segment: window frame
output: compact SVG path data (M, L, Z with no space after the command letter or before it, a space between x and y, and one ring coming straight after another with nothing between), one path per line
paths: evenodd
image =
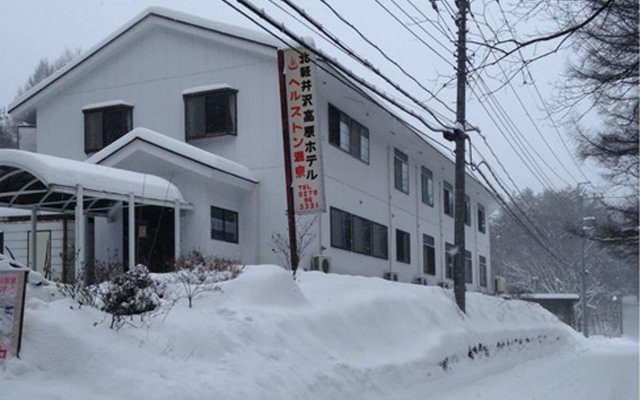
M239 213L235 211L211 205L210 208L210 236L211 240L224 241L224 242L238 244L239 242L239 232L240 228L239 223ZM223 227L222 228L222 235L219 237L215 237L214 232L213 217L214 210L222 211L222 218L221 218ZM234 222L236 227L235 232L235 236L230 239L226 236L230 233L227 229L227 224L230 223L228 216L231 216L235 218Z
M479 255L479 263L478 261L479 269L479 285L482 287L488 287L488 276L487 261L485 256Z
M453 280L454 276L454 272L455 256L450 254L450 250L456 245L446 242L445 243L445 258L444 256L445 264L445 278Z
M478 227L478 231L484 234L486 234L486 211L484 205L483 205L479 203L477 204L478 210L477 208Z
M337 208L335 207L330 207L330 241L331 247L381 259L388 260L388 229L386 226ZM334 216L341 216L348 221L348 237L340 240L334 235L337 231L334 225ZM367 251L363 248L356 248L357 244L356 235L360 234L365 231L358 232L356 225L358 223L362 226L368 226L368 233L365 242L369 242ZM345 233L341 226L340 234ZM380 248L377 244L384 245ZM343 246L341 242L345 242Z
M133 112L134 106L126 103L121 103L100 107L83 109L84 129L84 133L83 137L85 154L95 153L103 149L120 138L133 129ZM104 129L105 123L105 113L108 112L119 111L119 110L127 112L127 118L128 126L125 132L109 143L105 139L105 133ZM89 128L88 115L100 112L101 124L101 133L100 131L102 147L97 148L88 148L88 130Z
M464 221L465 225L471 227L471 220L472 218L471 213L472 215L471 208L471 201L469 196L465 194L465 199L464 210L465 208Z
M422 203L432 207L434 206L434 185L433 172L427 168L421 165L421 199Z
M396 261L408 264L412 263L411 262L411 242L410 233L396 228Z
M410 194L410 179L409 162L409 158L407 154L401 151L394 147L394 185L395 189L399 191L408 195ZM398 167L400 168L398 174ZM406 182L406 188L404 187Z
M237 104L238 90L230 87L225 87L216 89L200 91L196 92L183 94L184 118L184 129L185 141L195 140L203 138L229 136L237 136L238 132ZM206 129L206 120L207 116L206 101L206 97L210 95L218 95L221 94L227 94L232 96L233 108L231 111L232 129L225 129L213 132L203 132L205 133L190 136L188 128L189 128L189 112L187 104L189 100L200 97L205 97L205 108L204 112L205 122L205 131Z
M449 182L443 180L443 213L448 216L454 218L455 214L455 195L453 187ZM447 208L449 208L451 212L447 212ZM448 197L447 195L448 192Z
M464 264L465 270L465 283L468 284L473 284L473 263L472 252L468 250L465 250Z
M368 128L329 102L328 106L329 134L328 140L331 145L350 155L354 158L368 165L370 164L370 133ZM343 147L341 124L344 123L348 130L348 137L344 143L348 144L348 148ZM366 142L366 155L363 155L363 143ZM356 130L358 134L356 139L355 135Z
M435 276L436 274L436 259L435 238L427 234L423 234L423 274Z

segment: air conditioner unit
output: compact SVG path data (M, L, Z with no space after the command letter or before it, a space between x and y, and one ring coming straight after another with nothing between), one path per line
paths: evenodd
M438 286L448 289L452 287L452 284L448 282L443 281L439 281L441 282L438 282Z
M506 291L506 278L505 278L501 276L496 276L494 279L496 293L505 293Z
M415 284L422 285L428 285L427 278L423 277L415 277L413 280L414 285Z
M326 273L330 272L331 268L331 258L329 257L318 255L314 255L316 256L311 257L311 264L310 269L316 271L322 271Z
M386 271L388 272L384 272L383 277L385 279L391 281L398 281L398 276L396 272L390 272Z

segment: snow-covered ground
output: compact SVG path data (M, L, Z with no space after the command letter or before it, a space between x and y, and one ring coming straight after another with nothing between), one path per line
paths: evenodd
M109 329L109 318L95 308L79 307L68 298L45 303L32 293L27 303L21 358L8 360L0 370L0 397L10 399L420 399L462 399L473 398L510 399L637 399L637 344L585 339L535 304L470 293L467 298L468 315L458 313L449 290L384 281L380 279L302 272L294 283L289 273L276 266L250 266L237 279L221 284L223 291L203 293L189 310L186 300L177 302L169 312L133 326L126 325L118 331Z

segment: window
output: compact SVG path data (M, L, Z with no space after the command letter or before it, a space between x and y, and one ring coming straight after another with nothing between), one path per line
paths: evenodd
M132 112L133 106L121 104L107 107L82 110L84 114L85 134L85 152L89 153L98 151L107 146L121 137L132 129Z
M465 225L470 226L471 226L471 208L469 196L465 195L465 205L464 203L465 208L465 212L464 216L465 221Z
M482 233L486 233L485 209L483 205L479 204L478 205L477 217L478 221L478 231Z
M464 261L465 269L465 282L470 284L473 283L473 279L472 258L472 253L469 251L465 250L465 263Z
M434 238L430 236L425 234L423 237L423 274L435 275L436 271L435 264L435 255Z
M372 225L371 221L355 216L353 216L353 251L359 253L367 255L371 255L371 244L372 238L371 225Z
M487 270L486 257L482 256L479 256L479 282L480 286L487 287Z
M421 190L422 192L421 197L423 203L433 207L434 203L434 193L433 176L432 172L424 167L421 167Z
M444 213L449 216L454 217L454 194L452 185L445 181L443 187L443 195Z
M396 189L405 193L409 195L409 175L408 156L404 153L394 148L394 181Z
M340 148L354 157L368 164L369 162L369 130L365 127L350 117L333 106L329 104L329 142L333 145Z
M238 243L238 212L233 211L211 206L211 239L234 243Z
M332 207L330 211L331 231L331 246L337 248L379 258L388 259L387 227L385 226Z
M184 94L185 114L185 132L187 140L197 138L213 136L232 135L237 135L236 94L236 89L226 88L211 91L188 94Z
M410 233L397 229L396 230L396 255L397 261L405 263L410 263Z
M445 243L445 251L446 273L446 278L451 279L453 279L454 257L456 255L452 254L452 250L453 252L454 245L453 245L449 243Z

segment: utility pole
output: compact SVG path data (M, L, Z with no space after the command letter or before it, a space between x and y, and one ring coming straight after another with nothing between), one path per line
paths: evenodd
M578 182L579 205L579 209L581 221L582 236L581 243L581 296L582 330L585 337L589 337L588 326L588 318L587 295L587 272L585 264L586 228L584 214L584 197L580 186L588 184L591 182Z
M466 290L465 267L465 162L465 145L466 135L465 130L466 112L466 36L467 0L457 0L458 12L457 20L458 32L457 55L457 93L456 116L456 126L452 136L455 143L455 205L454 218L455 244L457 252L454 258L454 291L456 302L462 312L466 312L465 297Z

